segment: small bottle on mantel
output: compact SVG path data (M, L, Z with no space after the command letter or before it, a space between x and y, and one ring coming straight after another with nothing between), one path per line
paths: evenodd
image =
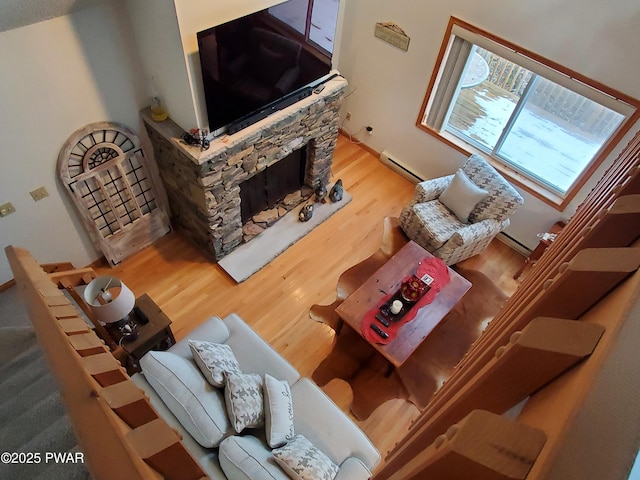
M151 91L152 95L151 108L151 116L154 121L159 122L166 120L168 117L168 112L160 96L157 91L153 77L151 79Z

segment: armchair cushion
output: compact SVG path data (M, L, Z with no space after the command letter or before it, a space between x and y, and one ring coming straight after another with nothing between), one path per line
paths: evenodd
M488 192L473 183L462 170L458 170L449 185L439 197L440 202L444 204L449 210L451 210L462 223L467 223L471 212L475 208L477 204L487 196Z
M411 239L414 236L418 236L423 239L421 243L428 251L433 252L439 248L450 239L452 235L465 225L442 203L438 200L434 200L429 202L415 204L413 207L413 216L415 220L411 233L406 232Z

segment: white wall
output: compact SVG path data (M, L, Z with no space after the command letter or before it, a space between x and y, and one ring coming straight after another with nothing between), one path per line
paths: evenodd
M171 119L180 125L183 129L188 130L197 126L197 117L182 45L176 12L173 0L128 0L126 4L135 37L135 48L137 49L147 85L147 105L150 104L151 91L150 80L153 76L153 81L168 110Z
M3 70L0 85L0 144L2 148L0 180L0 204L11 201L18 212L0 219L0 247L12 244L30 249L41 262L69 260L82 267L101 256L92 246L65 191L60 187L55 170L58 152L68 137L78 128L98 120L118 121L140 132L138 110L149 103L148 83L141 67L155 76L173 118L180 115L183 128L191 128L196 120L197 94L191 89L194 78L195 32L213 25L277 3L270 0L245 0L237 2L190 0L140 0L131 0L125 4L106 0L103 4L63 17L0 33L0 61ZM640 97L640 64L634 61L640 40L640 6L633 2L615 2L602 9L600 0L539 0L535 2L452 0L446 4L408 0L342 0L336 49L337 68L349 79L353 93L347 99L345 109L353 113L348 125L353 131L369 123L376 128L373 137L362 137L374 150L388 150L427 178L450 173L465 160L462 156L414 126L448 19L452 14L637 98ZM591 181L563 214L526 194L526 205L514 218L508 233L532 248L536 243L535 233L547 229L558 217L569 216L593 185ZM403 52L372 36L377 21L393 21L403 27L412 39L408 52ZM27 192L44 185L51 196L35 204ZM0 257L0 285L13 277L3 253ZM636 126L609 158L610 164L640 125Z
M463 156L435 138L418 129L415 124L450 16L455 16L634 97L640 99L640 63L635 61L640 40L640 5L636 2L609 2L605 9L601 0L539 0L535 2L456 0L445 2L418 2L414 0L342 0L345 9L338 68L349 81L352 94L347 99L342 111L352 112L352 120L344 125L353 133L366 125L374 125L374 136L360 135L360 139L377 151L387 150L425 178L432 178L453 172L464 160ZM536 233L544 231L560 218L568 218L593 186L595 181L588 183L564 212L560 212L524 192L525 205L512 219L512 224L507 233L531 249L537 244ZM408 52L404 52L374 37L374 23L391 21L400 25L411 38ZM605 163L610 164L640 125L636 126Z
M196 127L208 129L208 124L201 73L197 37L198 32L243 16L283 2L285 0L240 0L232 2L204 0L175 0L175 5L182 44L192 98L192 104L194 109L196 124L186 127L178 122L186 130Z
M28 26L0 33L0 63L3 69L0 84L0 145L2 149L0 179L0 204L11 201L17 212L0 220L0 246L13 245L29 249L40 262L72 261L76 266L83 266L97 259L102 254L95 251L66 192L58 181L56 169L57 156L63 144L74 131L89 123L103 120L118 121L138 131L138 114L146 95L144 83L126 14L122 11L118 2L109 2L104 5ZM0 285L13 277L3 250L0 255ZM29 191L44 185L51 196L37 203L30 198Z
M187 131L194 128L208 128L198 53L197 32L271 6L280 3L285 0L242 0L231 2L219 0L128 0L127 5L136 40L136 45L140 52L141 63L147 79L153 77L159 92L166 104L171 119Z

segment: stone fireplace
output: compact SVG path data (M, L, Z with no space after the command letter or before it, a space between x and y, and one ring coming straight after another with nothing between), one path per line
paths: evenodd
M172 215L172 223L189 236L214 260L219 260L251 236L243 233L241 185L300 149L304 149L305 162L302 189L291 193L284 199L288 207L301 200L318 186L327 184L331 173L331 165L338 132L338 115L347 82L340 76L327 81L323 91L306 98L232 135L226 135L213 140L209 149L203 151L185 144L180 138L184 132L170 119L160 123L152 121L149 110L143 110L141 114L152 144L161 179L165 187Z

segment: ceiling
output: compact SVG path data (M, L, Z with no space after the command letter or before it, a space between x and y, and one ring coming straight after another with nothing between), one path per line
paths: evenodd
M74 11L101 3L110 0L0 0L0 32L2 32L62 16L66 15Z

